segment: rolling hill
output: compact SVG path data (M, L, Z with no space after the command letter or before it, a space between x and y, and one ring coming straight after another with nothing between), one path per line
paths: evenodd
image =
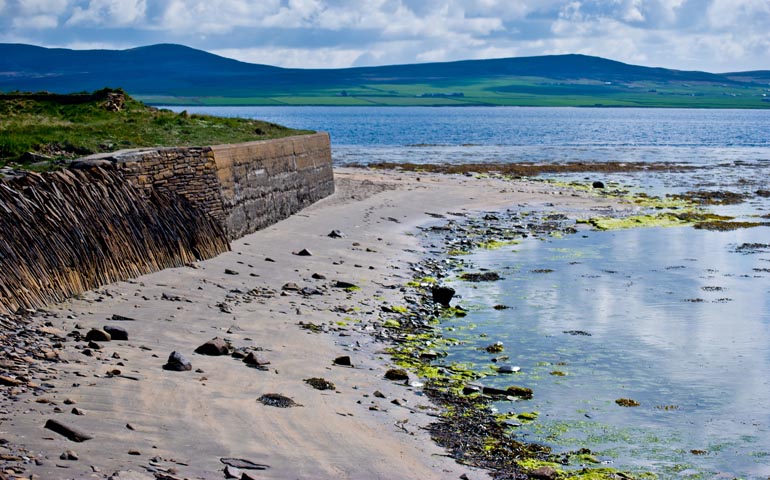
M0 91L45 91L64 93L96 90L104 87L123 88L133 96L154 104L265 105L495 105L656 106L769 108L768 71L720 74L643 67L586 55L563 55L336 69L290 69L241 62L180 45L162 44L123 50L81 50L53 49L21 44L0 44Z

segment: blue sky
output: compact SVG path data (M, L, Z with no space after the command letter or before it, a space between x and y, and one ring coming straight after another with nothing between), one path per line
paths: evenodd
M770 0L348 0L0 0L0 42L20 43L80 49L95 48L121 49L157 43L178 43L249 62L292 67L340 67L570 53L590 54L641 65L716 72L770 69Z

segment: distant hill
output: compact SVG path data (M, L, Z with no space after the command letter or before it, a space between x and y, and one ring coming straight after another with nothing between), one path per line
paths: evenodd
M53 49L21 44L0 44L0 91L46 91L64 93L96 90L105 87L122 88L134 96L152 103L177 104L262 105L266 104L311 105L560 105L746 107L770 107L766 100L769 72L740 72L725 74L643 67L586 55L561 55L338 69L290 69L241 62L180 45L162 44L124 50L81 50Z

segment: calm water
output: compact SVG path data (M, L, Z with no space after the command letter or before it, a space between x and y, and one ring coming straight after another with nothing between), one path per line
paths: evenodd
M452 283L472 313L444 325L467 343L450 352L449 361L474 362L482 371L489 371L490 355L479 349L495 341L504 341L509 362L522 368L516 376L489 376L483 382L504 386L513 383L533 387L535 399L497 406L501 411L540 412L537 420L519 427L520 434L564 452L586 445L617 468L650 470L665 478L768 478L770 474L770 249L748 254L735 249L743 243L770 243L770 227L725 232L700 231L688 227L607 232L587 232L548 241L528 241L495 251L479 251L466 258L477 267L501 271L505 280L486 284ZM644 173L608 175L600 179L659 194L692 190L726 190L748 193L770 188L770 111L623 109L502 108L263 107L219 108L186 108L191 112L259 118L294 127L330 131L335 163L407 162L529 162L602 161L667 162L698 165L703 168L683 173ZM770 211L770 199L755 196L743 205L714 209L754 220ZM619 397L640 401L639 408L623 408L614 404ZM509 305L507 310L493 310L495 304ZM581 331L591 335L569 335L564 331Z

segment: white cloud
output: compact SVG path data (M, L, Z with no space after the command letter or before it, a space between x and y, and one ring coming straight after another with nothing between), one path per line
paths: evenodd
M55 28L58 24L58 17L54 15L29 15L31 16L26 16L14 18L13 23L13 28L24 30L29 29L33 29L38 30Z
M50 15L55 16L61 14L66 10L70 2L67 0L19 0L10 3L16 5L20 14L24 16L37 15Z
M83 24L110 27L120 27L134 24L143 20L145 15L146 7L146 0L91 0L85 8L78 6L75 7L71 15L67 21L67 25L79 25Z
M244 48L242 49L225 49L213 50L212 53L246 62L270 65L278 65L289 68L341 68L351 66L364 50L327 48Z
M260 26L263 19L279 10L280 6L280 0L197 0L191 1L171 0L166 3L166 7L161 17L161 23L156 27L178 33L225 34L239 27L255 27Z

